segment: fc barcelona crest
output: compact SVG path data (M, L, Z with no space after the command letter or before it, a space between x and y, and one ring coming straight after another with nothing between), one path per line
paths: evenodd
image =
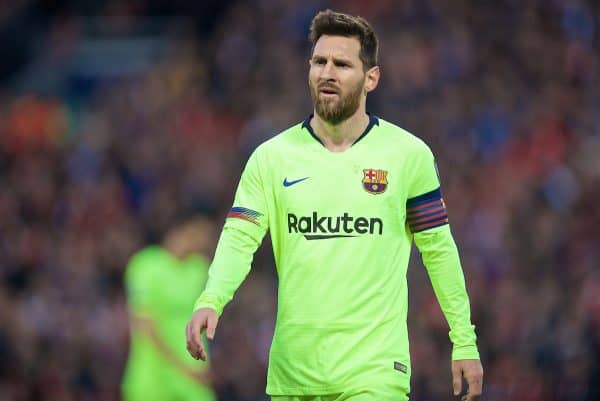
M363 169L364 176L362 181L363 185L363 188L368 192L372 194L380 194L386 191L388 183L387 178L388 171L384 170L372 169Z

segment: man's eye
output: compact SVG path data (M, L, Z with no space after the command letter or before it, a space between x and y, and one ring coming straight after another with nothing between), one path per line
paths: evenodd
M315 60L315 63L319 65L323 65L326 64L326 61L322 59L319 59Z

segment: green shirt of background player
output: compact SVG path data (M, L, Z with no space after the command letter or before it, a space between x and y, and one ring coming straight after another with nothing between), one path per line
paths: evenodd
M463 376L469 385L463 399L473 401L481 395L483 374L458 252L450 231L432 153L422 141L398 127L366 113L366 95L377 87L381 71L377 65L377 38L365 19L328 11L317 14L312 23L310 37L313 45L308 81L315 113L302 123L292 127L261 145L250 158L242 175L234 202L219 241L206 288L195 304L195 312L186 329L188 351L196 358L207 360L200 334L204 329L209 340L214 337L219 315L248 272L252 256L266 232L270 230L279 281L277 322L270 353L267 392L275 401L336 400L407 400L409 391L410 365L406 324L407 298L406 270L413 239L421 253L437 297L451 328L453 389L456 396L460 393Z
M208 364L204 363L199 366L187 353L181 338L189 313L189 306L197 297L207 278L208 260L198 252L206 249L211 233L208 221L198 217L175 226L167 232L162 246L149 246L134 254L126 268L125 280L131 325L131 337L130 350L122 385L123 401L162 401L169 400L214 401L215 396L210 386Z

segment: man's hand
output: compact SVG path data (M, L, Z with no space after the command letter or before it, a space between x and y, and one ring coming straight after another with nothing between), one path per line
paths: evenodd
M461 399L461 401L473 401L478 399L482 392L483 374L483 369L480 360L472 359L467 360L460 360L452 361L452 370L454 395L456 396L460 394L462 387L462 376L466 379L468 387L467 392Z
M210 308L200 308L193 314L192 318L186 327L187 349L191 356L197 359L207 360L207 356L203 344L201 334L204 329L206 329L206 337L211 341L214 337L215 331L218 321L218 317L216 311Z

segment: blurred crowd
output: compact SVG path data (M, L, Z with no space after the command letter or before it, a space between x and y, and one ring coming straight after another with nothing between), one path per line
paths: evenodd
M0 401L118 400L120 380L128 350L128 323L122 279L128 257L146 244L158 242L167 227L182 214L202 212L214 219L215 242L247 156L259 143L303 119L312 111L307 88L308 26L315 12L326 7L367 17L379 35L382 79L366 105L373 114L402 126L427 141L436 156L452 229L461 252L484 368L484 400L557 401L600 401L600 124L600 3L592 0L455 0L209 1L193 7L183 1L67 2L59 7L52 2L20 0L0 7L0 44L0 72ZM276 308L276 276L267 239L256 257L252 272L223 316L212 347L216 389L222 401L264 401L266 365ZM416 251L409 270L409 324L413 369L411 401L430 401L451 399L450 350L447 327Z

